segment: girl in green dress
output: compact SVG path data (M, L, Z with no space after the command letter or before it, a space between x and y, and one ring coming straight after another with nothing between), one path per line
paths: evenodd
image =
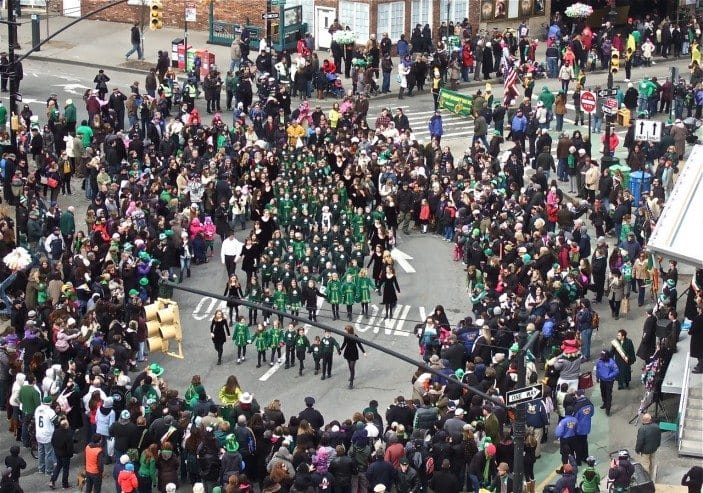
M257 350L257 368L261 367L262 360L266 363L266 351L270 345L268 339L268 335L266 332L263 323L258 323L256 329L251 341L253 341Z
M258 279L253 275L247 287L246 293L246 297L247 301L254 303L260 303L262 299L262 290L258 283ZM253 325L257 323L258 312L257 308L253 307L249 307L249 325Z
M328 282L326 288L326 295L328 300L332 307L333 320L339 320L339 305L341 301L341 281L340 283L338 273L334 272L331 274L331 278Z
M347 315L348 320L351 321L352 319L352 311L356 296L356 287L353 276L351 274L347 274L343 283L341 287L342 301L346 305Z
M271 349L271 355L270 366L273 366L276 361L276 352L278 357L277 362L281 364L281 346L283 343L283 331L281 327L281 323L277 320L274 320L272 325L266 331L268 338L269 346Z
M232 338L237 349L237 364L239 364L243 361L245 361L246 349L247 344L251 343L251 338L249 328L245 321L245 317L240 317L239 322L234 325Z
M287 295L282 281L276 283L276 288L273 294L273 304L275 309L282 312L286 312L287 302ZM282 325L283 322L283 315L279 314L278 319Z
M369 318L369 304L371 300L372 293L375 288L375 282L368 277L368 272L366 268L362 268L359 273L357 280L357 297L361 303L362 311L366 318Z
M305 355L308 350L310 346L310 342L305 334L305 330L302 326L297 329L297 335L295 339L295 350L296 356L299 361L299 374L301 377L304 367L304 363Z

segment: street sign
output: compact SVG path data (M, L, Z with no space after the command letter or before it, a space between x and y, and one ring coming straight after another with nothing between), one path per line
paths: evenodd
M586 113L594 113L596 110L596 96L593 92L587 91L581 92L580 102L582 111Z
M262 13L262 19L265 20L269 20L278 19L279 17L279 12L270 12L266 13Z
M609 99L606 99L603 105L603 112L609 115L614 115L617 113L618 107L618 103L616 99L612 98L607 98Z
M536 400L541 399L543 394L543 388L542 384L537 384L506 392L506 404L509 406L525 403Z
M601 97L605 97L614 96L617 94L617 90L618 89L615 88L611 89L603 89L598 91L598 96Z
M656 142L660 142L663 123L658 121L648 120L637 120L635 123L634 140L639 141Z
M23 101L22 94L20 93L15 93L15 101L17 102L21 102Z
M271 5L274 6L284 6L285 4L285 0L271 0Z
M188 22L196 22L197 20L197 10L195 6L191 4L188 4L185 9L185 21Z

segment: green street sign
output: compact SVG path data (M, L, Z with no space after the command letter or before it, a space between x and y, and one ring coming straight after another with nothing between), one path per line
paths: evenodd
M285 0L271 0L271 5L274 6L284 6L285 4Z

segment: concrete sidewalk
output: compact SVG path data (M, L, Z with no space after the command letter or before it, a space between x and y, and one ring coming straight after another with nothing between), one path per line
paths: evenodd
M168 27L155 31L146 30L144 35L145 61L138 61L135 54L127 62L123 56L130 48L130 24L86 19L79 22L44 45L39 52L32 53L28 58L35 61L64 63L108 70L143 74L156 64L157 52L161 49L171 53L172 40L184 37L184 31ZM215 55L215 61L222 72L226 71L230 63L230 47L208 44L208 31L188 31L188 43L197 49L206 49ZM21 48L18 52L22 55L32 45L30 13L26 12L20 20L22 24L18 29L18 38ZM48 31L52 34L76 20L72 18L57 16L49 18ZM375 98L396 98L398 90L397 73L398 58L393 58L394 70L391 76L390 93ZM657 58L658 66L663 70L675 63L682 64L684 59L668 59ZM468 87L472 90L484 86L484 82L472 82L461 83L460 90L465 91ZM545 60L546 43L539 43L537 60ZM47 37L46 19L42 16L40 31L42 40ZM320 60L332 57L328 51L316 51ZM550 87L558 83L556 79L541 79L537 83L549 83ZM344 88L351 89L351 80L344 80ZM605 75L605 71L598 70L592 73L596 76ZM490 81L495 86L502 85L497 83L495 78ZM494 94L502 94L502 88L498 91L494 90Z

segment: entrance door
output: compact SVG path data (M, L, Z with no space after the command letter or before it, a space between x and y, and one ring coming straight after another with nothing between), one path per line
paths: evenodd
M332 39L329 29L333 23L336 16L336 9L317 7L315 12L316 40L318 49L326 48L330 48Z
M81 17L81 0L63 0L63 15L69 17Z

